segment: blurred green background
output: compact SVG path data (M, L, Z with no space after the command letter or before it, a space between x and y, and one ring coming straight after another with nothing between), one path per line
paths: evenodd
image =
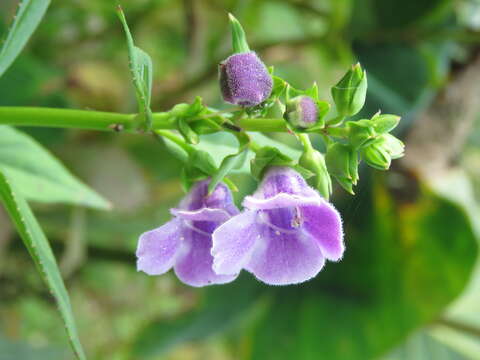
M55 154L70 170L114 204L113 211L101 212L73 206L33 203L34 209L56 253L71 297L80 335L90 359L176 359L180 360L289 359L480 359L480 267L477 258L480 229L480 0L225 0L136 0L122 3L137 44L152 56L155 70L152 109L158 112L200 94L210 106L223 107L217 85L217 64L230 52L230 38L226 14L231 11L245 27L251 48L259 52L263 60L294 86L305 87L316 81L325 100L331 100L329 90L351 64L359 60L368 72L369 91L363 115L370 117L378 110L403 116L397 135L406 141L406 156L386 174L364 168L355 198L336 188L333 201L343 214L347 248L343 262L329 263L316 279L300 286L267 287L245 273L233 284L202 289L188 288L170 274L155 278L136 272L134 252L138 235L169 219L168 209L183 195L178 177L181 166L156 140L148 136L51 129L22 129ZM0 80L0 106L47 106L135 113L136 103L130 79L124 35L115 13L116 1L102 0L54 1L24 52ZM72 359L63 325L50 296L4 212L0 208L0 360ZM0 1L0 36L9 26L18 3L13 0ZM252 178L241 174L234 176L240 186L237 201L256 187ZM291 135L271 135L293 145ZM216 136L207 140L228 143L228 139Z

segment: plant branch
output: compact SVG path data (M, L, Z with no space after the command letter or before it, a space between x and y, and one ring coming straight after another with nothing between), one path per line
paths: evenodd
M19 126L52 127L61 128L70 128L103 131L110 131L141 132L141 121L137 120L137 114L124 114L84 110L58 109L52 108L30 107L0 107L0 124ZM244 118L238 120L238 125L243 131L266 132L287 132L284 119L277 118ZM155 130L166 129L176 129L175 121L167 112L153 113L153 124L152 128ZM217 129L211 129L206 132L216 132L222 128Z

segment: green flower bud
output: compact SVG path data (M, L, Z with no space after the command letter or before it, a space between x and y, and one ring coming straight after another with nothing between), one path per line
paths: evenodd
M388 134L383 134L373 143L363 149L361 153L362 158L371 166L377 169L382 170L387 170L390 166L391 160L399 158L404 155L404 143L392 135Z
M404 143L391 134L385 134L381 136L382 143L383 141L383 146L387 151L390 155L392 159L396 159L402 157L404 154Z
M327 200L332 192L332 185L330 176L327 169L324 157L321 153L314 149L310 149L303 153L299 160L299 165L304 168L315 174L306 181L313 187L317 189L322 196Z
M352 148L351 146L339 143L335 143L329 147L325 159L328 171L340 184L347 192L354 194L353 187L358 181L358 156L357 151Z
M356 121L349 121L347 124L350 144L355 148L359 148L367 145L375 140L376 134L372 120L363 119Z
M297 96L287 102L284 117L294 128L301 129L305 129L309 128L313 126L317 123L318 119L319 112L317 106L315 102L311 97L307 96Z
M383 170L387 170L390 166L391 161L391 157L387 150L383 147L382 143L379 138L379 140L361 150L361 157L365 160L367 164L376 169Z
M331 90L332 96L337 108L338 114L342 116L352 116L359 112L363 106L365 102L367 87L367 79L366 72L362 70L361 65L358 63L353 66L335 86Z

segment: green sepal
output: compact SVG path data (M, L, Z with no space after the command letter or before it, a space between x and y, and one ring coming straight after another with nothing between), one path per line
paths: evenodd
M270 166L286 166L290 167L294 169L298 172L305 178L309 178L315 175L309 170L302 167L289 157L282 153L277 148L269 146L265 146L256 151L256 155L254 159L251 160L251 173L254 178L258 180L261 180L266 169Z
M397 126L401 119L401 117L396 115L386 114L380 115L382 114L378 113L373 116L371 120L372 120L373 126L376 132L380 134L387 133L391 131Z
M331 178L328 172L325 161L324 157L321 153L311 148L304 152L301 156L298 164L303 168L313 173L314 175L307 179L308 184L318 190L321 195L327 200L328 200L332 192L332 185Z
M337 111L340 116L353 116L361 110L365 102L367 89L367 79L366 72L361 67L359 63L355 64L331 90L332 97L336 105Z
M334 143L328 147L325 159L328 171L339 183L346 191L353 195L353 186L358 182L358 152L348 145L340 143Z
M228 13L231 30L232 38L232 43L233 53L240 53L251 52L247 42L245 33L242 26L239 22L233 15Z

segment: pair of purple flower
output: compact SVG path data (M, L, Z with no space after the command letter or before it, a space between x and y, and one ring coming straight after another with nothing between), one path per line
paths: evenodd
M284 285L300 283L315 277L322 268L326 259L334 261L341 259L344 251L342 224L339 213L313 189L309 187L301 175L289 167L271 167L254 195L245 197L243 204L246 209L241 213L234 204L230 190L221 182L208 196L208 180L198 182L181 202L178 208L170 210L175 218L160 227L141 235L137 251L137 269L151 275L161 275L173 267L179 279L186 284L197 287L213 284L221 284L233 281L243 269L253 273L257 279L272 285Z

